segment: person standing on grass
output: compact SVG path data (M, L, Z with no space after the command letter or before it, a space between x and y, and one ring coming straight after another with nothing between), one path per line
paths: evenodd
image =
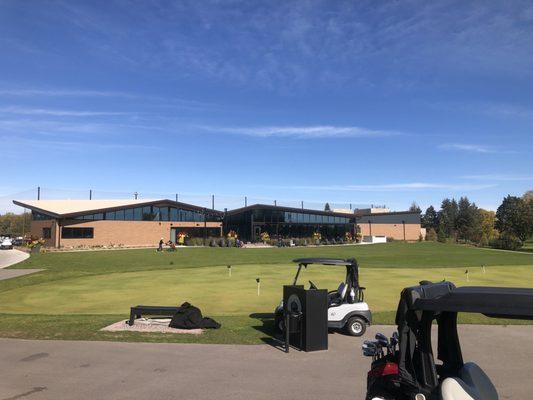
M159 242L158 251L163 251L163 246L164 242L162 237Z

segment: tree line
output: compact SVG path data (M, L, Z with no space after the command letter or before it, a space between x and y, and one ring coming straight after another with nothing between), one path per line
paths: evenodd
M522 197L510 196L505 197L495 213L478 207L465 196L458 200L447 198L443 200L438 211L432 205L427 208L421 219L422 227L426 228L426 239L444 242L450 240L454 241L498 248L515 250L523 246L524 242L533 236L533 191L528 191ZM414 203L409 210L420 211L419 207Z
M12 213L7 213L0 216L0 236L9 235L14 237L18 236L22 236L30 232L31 213L16 214Z

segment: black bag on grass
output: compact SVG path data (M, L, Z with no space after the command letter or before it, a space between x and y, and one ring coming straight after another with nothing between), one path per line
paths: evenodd
M196 307L185 301L180 307L179 311L176 312L169 323L169 327L173 328L182 329L218 329L221 325L214 320L210 318L204 318L199 308Z

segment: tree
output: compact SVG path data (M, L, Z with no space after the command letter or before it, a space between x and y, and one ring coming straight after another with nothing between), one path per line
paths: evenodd
M456 226L456 222L458 210L458 205L455 199L449 200L451 199L445 198L441 204L441 209L438 214L439 226L438 232L440 236L449 237L455 236Z
M457 231L457 238L467 242L467 241L474 242L479 242L481 235L481 216L475 203L470 203L467 197L461 197L458 204L455 226Z
M526 214L525 218L526 220L526 224L528 227L529 236L530 238L533 234L533 190L529 190L531 191L527 191L523 196L523 199L525 203L526 210Z
M436 211L433 206L429 206L424 214L421 219L422 227L423 227L429 230L429 229L433 229L436 231L438 227L438 215Z
M31 215L30 213L18 214L11 213L7 213L0 216L0 235L7 235L20 236L30 231Z
M496 218L495 216L495 212L482 209L479 209L481 220L481 237L479 243L480 245L485 246L489 245L493 241L498 238L498 232L495 228L495 222Z
M410 212L416 212L421 213L421 210L417 203L413 201L409 209Z
M502 234L514 236L522 242L528 239L533 233L533 224L530 218L530 202L526 201L522 198L508 195L497 209L495 226Z
M331 209L329 203L326 203L324 209L326 211L331 211Z

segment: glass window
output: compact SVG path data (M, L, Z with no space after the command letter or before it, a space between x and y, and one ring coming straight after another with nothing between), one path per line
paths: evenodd
M124 220L125 212L125 211L123 208L122 210L118 210L116 211L116 215L115 219L118 220Z
M53 219L53 218L47 215L39 213L35 211L32 211L32 219L35 220L49 220Z
M179 214L178 213L178 209L171 207L170 210L170 221L178 221Z
M96 213L98 214L94 214L93 217L94 220L102 220L103 218L103 213Z
M106 220L115 220L115 212L113 211L109 212L106 212L105 216Z
M51 237L51 228L49 227L46 227L42 228L42 238L45 239L50 239Z
M125 218L125 220L131 221L134 220L134 209L130 208L124 210Z
M149 221L153 220L152 212L151 210L151 206L146 206L142 208L142 220Z
M93 238L94 236L94 228L73 228L63 227L62 230L61 236L66 239L73 238Z
M134 219L135 221L139 221L143 219L143 209L140 207L138 207L134 209Z
M168 221L169 219L169 208L167 207L161 207L159 208L160 212L160 220L163 221Z
M153 206L152 208L152 212L153 220L158 221L160 220L160 208L156 206Z

